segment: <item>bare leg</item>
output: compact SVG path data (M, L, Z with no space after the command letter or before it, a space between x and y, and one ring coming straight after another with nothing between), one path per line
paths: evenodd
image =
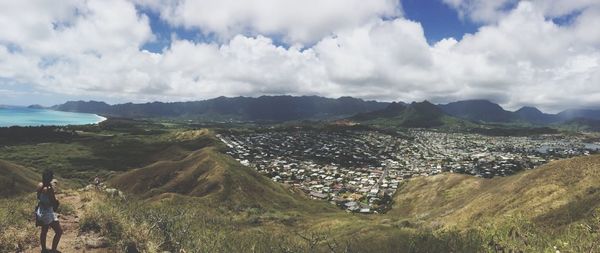
M46 249L46 245L47 231L48 233L49 226L42 226L41 229L40 238L40 242L42 251L45 251Z
M49 225L51 226L55 233L55 234L52 245L52 251L56 251L61 237L63 232L62 228L59 222L57 221L54 222Z

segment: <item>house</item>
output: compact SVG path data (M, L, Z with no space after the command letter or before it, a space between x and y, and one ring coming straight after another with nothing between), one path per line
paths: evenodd
M328 194L324 193L322 193L311 191L310 194L311 197L318 199L326 199L328 198Z

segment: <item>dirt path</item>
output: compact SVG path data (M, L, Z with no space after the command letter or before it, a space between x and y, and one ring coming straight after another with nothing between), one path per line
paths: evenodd
M85 235L79 235L79 222L84 212L85 204L81 199L81 193L72 191L74 192L69 192L57 194L57 198L61 203L63 205L72 207L72 212L65 214L59 214L59 220L64 232L58 247L58 251L65 253L78 253L82 252L91 253L96 253L115 252L105 247L103 241L96 236L84 234ZM48 248L50 248L54 234L51 228L48 233L47 242ZM35 248L24 251L24 253L42 252L38 244Z

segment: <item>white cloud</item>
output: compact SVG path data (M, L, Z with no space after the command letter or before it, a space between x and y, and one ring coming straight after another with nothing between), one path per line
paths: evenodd
M600 5L600 1L596 0L441 0L445 3L456 10L461 17L470 19L473 21L481 23L493 23L498 21L511 12L520 2L524 2L535 5L535 8L539 10L547 17L552 18L564 16L578 11L582 11L588 8L599 7Z
M458 97L493 97L513 109L525 104L540 105L545 109L556 110L566 107L595 105L592 99L581 99L584 98L597 97L600 92L600 88L597 84L600 67L600 53L598 46L600 42L597 36L590 35L587 39L583 39L582 32L593 28L598 23L590 22L588 14L579 16L572 25L560 26L545 18L543 9L532 3L523 2L495 25L483 26L478 33L464 37L461 41L449 48L450 56L444 60L455 59L446 65L452 65L453 71L449 71L446 75L456 82L464 83L465 87L459 90Z
M135 0L138 4L152 8L160 12L160 16L172 24L189 28L200 28L203 32L214 33L219 37L226 40L239 34L254 35L258 34L273 35L282 35L285 41L291 44L296 43L309 43L317 41L335 30L358 26L382 16L395 17L401 14L398 0L305 0L301 1L293 0L247 0L243 1L229 0L182 0L178 1L158 0Z
M479 31L460 40L445 39L432 46L428 45L421 24L400 18L386 20L372 17L367 21L356 21L351 25L325 29L326 33L310 33L317 38L312 46L279 47L266 35L249 36L232 33L230 40L202 43L176 39L161 54L140 50L140 46L153 39L147 16L137 12L133 3L125 0L90 0L83 2L60 2L51 6L23 1L28 6L10 7L16 2L0 3L0 29L8 32L0 34L0 80L10 80L10 86L28 84L39 90L71 95L112 97L131 101L165 100L194 100L222 96L254 96L268 94L320 95L334 97L347 95L373 99L410 101L428 99L439 102L470 98L491 98L515 110L520 105L539 105L546 109L555 110L567 107L595 105L600 97L600 35L597 28L599 8L587 6L570 24L558 25L547 18L548 8L535 3L522 2L514 9L503 14L497 22L482 27ZM305 29L309 26L291 24L277 33L296 34L286 29ZM28 8L27 20L19 18L19 8Z
M508 5L513 4L519 0L442 0L442 1L458 11L460 17L465 18L469 18L474 21L487 23L499 20L503 16Z

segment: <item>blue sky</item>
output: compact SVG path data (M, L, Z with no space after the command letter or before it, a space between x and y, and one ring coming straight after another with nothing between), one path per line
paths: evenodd
M475 33L480 26L468 19L460 19L457 11L451 8L447 5L438 0L404 0L402 3L406 18L418 22L422 25L428 42L432 44L442 39L450 37L460 40L465 33Z

